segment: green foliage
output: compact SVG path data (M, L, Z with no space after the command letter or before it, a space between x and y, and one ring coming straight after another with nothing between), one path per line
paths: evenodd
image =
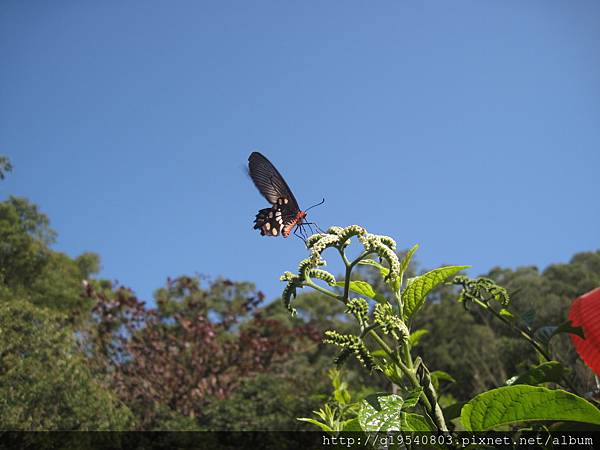
M434 424L425 416L419 414L406 412L405 409L415 405L414 401L407 403L401 396L393 394L374 394L365 398L361 403L361 408L358 414L358 421L362 430L370 432L385 431L404 431L408 432L419 431L427 431L432 432L436 429ZM412 399L418 398L418 396L412 396Z
M0 303L0 424L1 429L32 430L117 430L130 428L133 424L133 417L130 411L122 405L92 377L82 357L77 351L72 332L65 324L65 318L47 310L38 308L25 301L13 300Z
M349 286L350 290L356 293L377 301L378 302L387 302L384 296L376 292L372 286L368 282L364 281L357 280L355 281L350 281ZM343 280L342 282L336 282L335 285L342 287L346 284Z
M291 379L271 374L260 374L254 377L244 379L238 387L225 399L215 398L208 402L203 411L203 417L199 423L202 428L208 430L227 430L248 431L265 430L276 431L305 429L306 427L294 419L305 411L313 409L317 406L318 400L309 395L311 386L306 386L306 382L297 378Z
M463 412L471 429L499 429L539 421L557 428L564 419L597 423L597 409L575 393L594 393L593 373L578 360L567 334L582 332L564 319L572 299L600 285L600 251L579 253L568 263L551 265L542 272L527 266L515 270L496 268L481 278L454 277L461 291L443 281L466 266L448 266L419 275L413 257L417 246L400 253L390 237L373 235L360 226L332 229L308 239L309 257L300 263L296 274L285 273L284 304L291 310L292 299L298 314L291 320L280 302L258 307L261 296L250 283L237 283L222 279L206 287L198 277L178 277L156 292L156 310L142 307L131 291L93 278L99 267L99 256L87 252L74 259L51 248L55 238L47 216L25 198L11 197L0 204L0 428L31 429L75 429L238 430L293 430L316 426L333 433L377 428L376 422L402 430L440 430L457 426L461 407L471 398ZM325 375L337 349L319 342L322 337L342 348L337 360L344 363L344 378L336 369L329 372L332 395L323 395L328 381ZM323 250L339 254L347 271L336 276L324 270ZM515 390L538 385L551 388L562 387L572 392L540 388L531 395L523 390L479 393L506 383ZM349 260L345 251L356 239L361 246L355 260ZM527 410L516 410L513 392L533 406ZM0 156L0 179L11 165ZM293 419L313 409L316 416L299 421ZM395 394L379 394L374 402L369 393L391 389ZM553 405L549 410L534 405L543 401ZM295 296L305 286L315 291ZM430 373L416 351L433 368ZM403 405L388 412L387 404Z
M289 310L290 292L308 286L346 305L346 311L358 321L359 333L341 333L336 330L326 330L324 342L336 345L342 349L335 362L341 365L351 353L369 371L376 369L399 387L402 393L409 395L417 389L425 410L433 417L439 430L445 431L446 427L428 371L422 361L413 362L409 338L410 332L405 320L420 307L429 292L448 277L462 270L466 266L453 266L439 269L410 280L405 289L401 290L403 273L407 270L416 246L407 253L401 263L396 251L396 243L391 237L370 234L363 228L355 225L345 228L331 227L326 234L310 237L307 242L311 257L300 262L297 276L287 272L280 278L287 282L283 296L285 305ZM345 279L335 284L344 290L342 295L316 284L310 276L310 270L325 264L321 254L325 249L333 247L337 250L345 266ZM352 270L359 265L376 267L395 301L395 306L369 283L361 280L351 280ZM346 250L355 235L363 248L358 256L351 262L346 255ZM332 430L333 410L325 408L316 413L326 422L321 422L320 428ZM376 302L371 319L368 315L368 298ZM368 258L375 254L389 266L387 267ZM364 299L349 299L350 292L362 295ZM306 419L315 425L315 419ZM359 416L358 424L363 427ZM389 337L393 338L393 342L389 342ZM396 422L400 421L399 415Z
M565 367L560 363L556 361L546 361L531 368L525 373L508 380L507 384L512 385L522 384L535 385L546 383L560 383L567 373Z
M166 287L156 291L157 309L149 309L128 290L122 288L97 290L91 285L87 292L96 302L93 312L96 323L95 333L87 341L99 374L107 378L120 399L137 415L141 429L162 429L166 426L190 429L195 427L221 429L228 425L240 430L247 426L278 427L290 422L283 419L277 424L275 414L260 422L257 415L266 411L260 402L267 401L274 408L276 398L284 404L282 382L276 378L289 358L314 341L312 329L301 325L291 327L278 321L264 317L258 306L264 296L250 285L221 279L203 284L198 277L183 276L168 282ZM247 380L271 371L273 385L280 386L279 395L256 392L257 384L252 384ZM240 396L257 395L256 402L238 411L235 405ZM228 414L240 419L235 425L226 420ZM222 420L211 420L209 413ZM215 402L224 402L219 408Z
M410 319L415 312L418 311L423 304L427 295L436 287L442 283L451 276L470 266L449 266L436 269L419 276L412 278L407 281L407 285L403 293L402 298L404 305L404 320Z
M542 387L536 387L525 385L516 385L494 389L477 396L463 407L461 415L461 421L467 431L481 431L499 428L508 425L532 421L571 421L582 422L600 425L600 410L582 398L562 390L552 390Z
M328 402L323 405L320 409L312 412L319 418L298 418L299 421L309 423L318 427L322 430L328 432L353 431L362 431L358 421L357 414L360 407L359 403L351 402L352 396L349 390L347 382L343 379L342 372L336 369L329 369L328 375L333 387L333 392Z
M357 360L366 368L370 371L374 369L376 365L373 357L365 344L361 338L352 334L343 334L339 333L334 330L329 330L325 332L326 339L323 339L325 343L333 344L343 349L341 355L345 355L349 353L353 353ZM343 360L343 357L337 357L340 362Z
M375 307L373 314L373 319L374 323L380 326L382 332L386 335L391 334L398 342L403 342L407 340L409 335L409 331L407 326L401 319L401 318L394 314L392 307L389 303L381 304L383 303L378 303Z
M92 253L85 253L74 259L62 253L51 250L49 246L53 243L56 235L49 225L49 218L39 211L38 207L22 198L11 197L0 204L0 299L23 298L34 304L66 312L74 319L88 311L92 303L81 298L82 281L99 270L99 257Z
M422 337L423 336L429 332L429 330L425 329L418 329L420 330L416 330L410 334L409 339L409 343L411 347L416 347L419 343Z
M312 255L301 263L297 276L287 272L282 279L288 282L286 289L310 287L330 298L346 305L346 312L356 319L358 330L353 332L325 331L325 342L343 348L335 361L340 364L352 353L370 371L382 374L395 385L396 393L371 395L361 402L357 417L342 420L328 403L314 413L319 417L301 419L333 434L345 430L346 426L364 431L449 431L438 398L448 385L461 385L454 376L443 370L429 371L420 357L413 359L412 350L421 340L423 349L432 357L432 349L441 357L432 359L444 369L445 362L454 363L453 353L461 354L460 363L453 366L462 375L471 372L472 380L480 382L481 374L489 378L481 388L502 384L508 378L504 366L516 371L518 358L506 359L506 354L522 353L528 343L542 361L530 369L524 360L525 373L509 380L509 386L484 393L467 403L454 401L451 395L443 398L449 420L457 417L461 407L463 424L469 430L492 429L528 421L562 421L566 420L596 423L600 411L580 396L560 390L532 387L526 385L555 383L574 389L563 365L552 359L549 347L551 338L563 333L578 333L577 329L566 323L553 327L546 326L534 328L537 315L526 313L520 314L512 308L510 292L488 277L473 279L457 275L452 283L461 287L457 301L445 300L457 292L443 282L469 266L447 266L410 278L403 290L401 281L416 247L410 250L402 260L390 256L390 251L395 251L395 242L388 237L372 235L359 226L345 228L331 227L328 234L310 237L308 245ZM320 253L331 247L336 248L345 266L345 278L335 284L344 291L332 291L314 283L310 275L311 268L326 264ZM353 269L358 266L376 268L384 282L351 279ZM354 260L350 261L345 253L352 236L356 236L364 248ZM434 325L435 334L422 327L411 333L408 320L417 325ZM427 344L431 337L444 343L449 349ZM504 325L498 337L490 318ZM424 299L437 287L441 287L427 306ZM518 395L530 406L520 409L515 402ZM379 255L388 265L368 258L373 254ZM433 320L419 321L434 309ZM541 406L545 401L552 407L546 412ZM363 297L349 299L350 291ZM375 301L371 315L368 301ZM393 305L388 298L396 300Z

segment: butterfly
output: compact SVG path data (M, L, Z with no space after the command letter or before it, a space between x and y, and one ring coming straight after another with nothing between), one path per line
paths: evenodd
M295 235L298 228L302 232L303 225L311 225L305 220L307 212L301 210L291 190L284 179L275 167L265 156L258 152L253 152L249 157L249 175L259 191L272 206L259 210L254 221L254 229L259 229L262 236L279 236L288 237L292 231L296 227Z

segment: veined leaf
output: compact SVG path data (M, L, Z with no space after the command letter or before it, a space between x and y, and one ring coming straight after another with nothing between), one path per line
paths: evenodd
M402 431L412 432L425 431L431 432L436 431L435 425L431 421L430 419L424 416L418 414L402 412L400 416L400 427Z
M384 296L376 292L372 286L368 282L364 281L357 280L355 281L350 281L349 287L351 291L372 299L380 303L385 303L386 301ZM340 281L335 283L338 286L344 287L346 282Z
M400 431L401 427L401 411L404 401L400 396L393 394L380 394L371 394L361 402L361 407L357 417L361 428L365 431L377 431L381 430L388 431Z
M447 381L451 383L455 383L456 381L451 375L446 372L438 370L430 373L431 380L433 385L437 392L438 390L439 392L439 381L442 380Z
M365 259L360 261L359 260L359 264L365 265L369 265L375 267L379 270L382 277L387 277L389 273L389 269L384 266L378 262L374 260L370 259Z
M358 421L362 430L367 431L434 431L435 427L433 423L425 417L414 413L408 413L401 410L415 406L422 392L422 388L418 388L410 392L405 400L400 396L395 394L374 394L367 397L361 404L361 408L358 415Z
M402 298L404 306L404 319L407 320L421 307L428 293L434 288L445 281L449 277L470 266L446 266L431 271L417 277L411 278L407 281L407 285L402 294Z
M414 389L407 393L408 394L404 396L404 402L402 407L403 409L407 409L415 406L418 402L423 390L422 386Z
M566 372L564 366L557 361L550 361L539 364L533 367L527 372L512 379L506 384L513 385L523 384L530 385L535 385L547 382L560 382L561 378Z
M458 402L453 404L452 404L443 409L443 414L446 419L447 420L451 420L456 418L460 416L462 408L468 402Z
M466 404L461 411L461 421L467 431L483 431L521 422L550 420L555 421L570 421L600 424L600 410L582 398L563 390L552 390L542 387L537 387L525 385L516 385L498 388L480 394Z
M574 328L570 320L568 320L557 326L545 326L538 329L534 334L546 345L548 345L550 340L555 336L562 333L569 333L574 334L584 339L585 338L582 326L575 327Z
M362 429L358 420L358 418L354 418L344 421L342 424L342 431L349 432L358 432L362 431Z
M408 267L413 255L419 247L419 246L420 245L416 244L407 252L400 263L400 273L403 275Z
M422 336L429 332L429 330L425 329L419 329L410 334L408 341L408 342L411 348L417 346Z

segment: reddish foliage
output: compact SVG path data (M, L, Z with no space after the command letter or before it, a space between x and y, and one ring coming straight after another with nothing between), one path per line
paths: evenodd
M102 293L87 287L87 295L95 299L94 315L97 324L96 333L92 340L101 359L97 360L121 399L136 411L142 419L142 428L152 424L159 404L188 417L199 417L206 402L212 398L222 399L228 396L244 377L270 370L279 362L284 360L307 340L319 340L318 332L308 326L292 328L289 324L261 317L259 304L264 296L260 293L244 297L247 292L241 287L229 281L216 281L206 290L201 289L197 278L184 277L169 281L159 300L157 309L149 309L128 290L122 288Z

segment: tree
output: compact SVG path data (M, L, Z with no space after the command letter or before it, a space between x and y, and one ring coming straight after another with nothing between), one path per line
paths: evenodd
M84 359L77 348L72 331L66 325L66 318L49 310L38 308L23 299L0 303L0 330L2 334L0 342L0 428L20 430L114 430L127 429L133 425L133 417L130 411L93 379Z
M456 398L465 400L489 388L503 384L509 374L522 372L525 367L536 362L535 353L529 351L527 344L507 326L494 320L480 310L467 311L455 301L456 290L448 287L439 290L426 305L413 329L427 327L431 329L421 340L420 347L427 358L436 364L431 369L444 370L461 382L446 387ZM485 275L506 288L511 295L511 307L520 315L523 325L535 331L546 325L557 325L566 320L569 307L572 301L580 295L600 285L600 251L579 253L573 256L569 263L553 264L541 272L535 267L522 267L515 269L495 268ZM592 371L579 361L568 336L560 335L552 340L552 349L557 358L568 367L574 367L573 384L583 393L593 389L595 382Z
M97 356L94 365L123 401L135 412L143 429L163 429L165 425L189 427L202 423L209 403L226 400L247 379L266 372L276 372L278 366L308 341L316 339L312 329L306 326L295 327L264 317L257 305L262 301L262 294L255 292L250 284L219 280L202 287L199 278L183 276L168 282L167 286L156 293L157 309L148 309L127 289L109 289L105 286L88 284L88 296L96 301L93 312L97 325L95 334L88 337L90 354Z
M81 319L93 304L82 296L82 281L99 270L99 257L93 253L85 253L74 259L62 253L54 251L49 246L55 241L56 233L51 229L48 217L26 199L11 196L5 201L0 203L0 300L9 300L13 298L25 299L34 304L69 313L70 317Z

